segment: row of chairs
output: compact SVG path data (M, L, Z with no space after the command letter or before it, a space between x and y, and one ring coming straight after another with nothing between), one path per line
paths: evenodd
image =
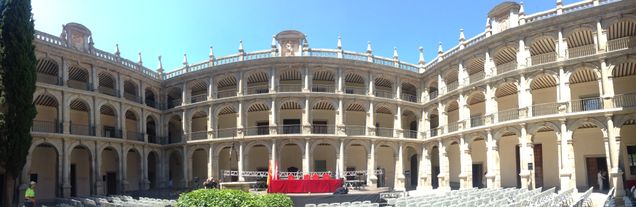
M306 204L305 207L378 207L381 205L378 203L373 203L370 201L357 201L355 202L350 202L334 203L326 204L328 203L314 204Z
M139 199L135 199L130 196L122 195L116 195L114 196L97 196L78 198L58 199L57 203L59 207L157 207L176 206L176 200L163 199L147 198L144 197Z

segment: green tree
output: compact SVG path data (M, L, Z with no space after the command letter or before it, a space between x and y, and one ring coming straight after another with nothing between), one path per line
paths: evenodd
M2 49L0 55L0 66L3 72L2 84L4 88L4 102L1 108L4 118L4 125L0 133L0 167L5 169L5 195L3 199L3 206L13 206L19 201L15 198L18 184L17 180L24 166L32 138L30 132L36 111L33 101L33 95L35 91L36 72L36 61L33 42L34 34L34 26L32 17L30 0L0 0L2 4L0 27L0 42Z

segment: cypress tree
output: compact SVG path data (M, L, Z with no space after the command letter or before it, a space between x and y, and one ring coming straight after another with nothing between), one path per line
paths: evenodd
M0 64L4 72L2 82L4 86L5 104L1 107L4 112L4 129L0 141L0 166L6 170L5 175L5 202L16 197L13 193L17 191L17 179L24 167L32 139L30 131L36 111L33 101L33 95L35 91L36 73L36 61L33 42L34 34L34 26L32 18L30 0L5 0L1 11L2 19L0 23L2 51L0 55ZM18 203L16 198L12 203Z

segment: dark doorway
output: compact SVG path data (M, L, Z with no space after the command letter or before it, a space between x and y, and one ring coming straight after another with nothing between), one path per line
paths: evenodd
M410 183L411 189L415 189L418 185L418 176L419 172L418 165L418 156L416 155L412 155L410 159Z
M473 164L472 167L472 183L473 187L480 188L484 188L487 186L483 185L482 185L484 177L483 168L483 164Z
M76 166L75 164L71 164L70 169L70 173L71 191L71 195L72 197L76 197L77 195L77 189L76 182L77 184L76 171Z
M257 122L257 135L265 135L269 134L269 122L265 121L267 122Z
M607 166L606 157L587 157L586 160L586 169L587 175L588 187L595 187L593 188L599 190L603 191L609 189L609 183L607 177ZM603 189L599 189L598 177L597 177L599 172L603 172L603 177L605 178L603 181Z
M284 119L283 122L283 134L296 134L300 133L300 127L301 129L300 123L300 119Z
M535 188L539 188L539 187L543 186L543 161L542 148L542 144L535 144L534 147L534 164L535 184Z
M439 183L438 176L440 172L440 170L439 166L433 166L432 169L432 177L431 175L432 181L431 179L432 187L433 189L437 189L439 187Z
M107 192L106 190L107 195L109 195L116 194L117 190L117 177L115 172L107 172L106 175L106 180Z
M519 175L520 173L520 150L519 145L516 145L515 149L516 173L516 187L519 188L521 187L521 180Z

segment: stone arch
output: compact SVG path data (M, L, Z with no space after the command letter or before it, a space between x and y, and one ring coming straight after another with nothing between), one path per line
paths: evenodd
M572 48L579 47L587 45L594 44L594 40L596 32L595 28L593 25L585 24L580 26L566 29L564 32L564 37L567 43L568 48Z
M585 118L577 119L572 121L568 121L567 125L567 129L572 132L573 132L577 129L586 125L587 124L591 124L600 129L605 137L607 136L607 127L603 120L599 120L599 118L595 117L591 117L593 118Z
M502 137L514 134L518 136L522 135L521 134L521 131L519 127L515 126L507 126L507 127L496 129L494 134L493 139L497 140L497 141L501 140Z

